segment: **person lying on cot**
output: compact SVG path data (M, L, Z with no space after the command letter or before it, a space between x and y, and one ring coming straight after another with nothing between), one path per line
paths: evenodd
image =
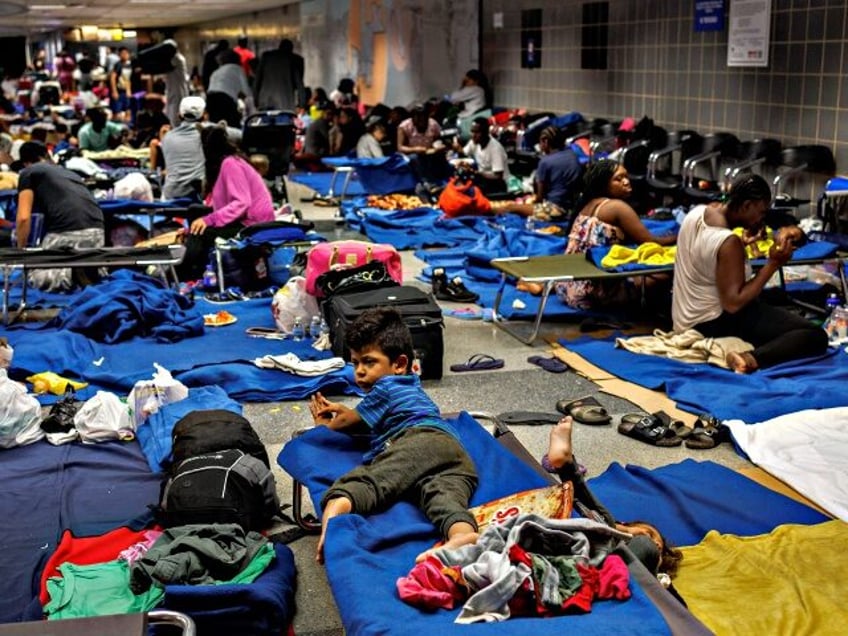
M479 482L474 463L460 442L457 432L442 418L438 408L421 387L419 377L411 371L414 357L412 335L397 310L383 307L367 310L354 320L344 340L350 351L357 385L368 393L355 408L331 402L317 392L308 404L315 423L336 430L347 430L364 425L373 435L370 451L365 455L365 463L339 478L326 492L321 502L322 528L315 559L322 564L328 523L334 517L350 513L365 515L386 509L400 500L407 500L417 505L438 529L449 547L454 548L475 542L478 537L476 521L468 509L469 501ZM426 559L427 551L416 560Z
M789 260L802 235L799 229L792 227L778 232L765 264L753 277L745 253L745 245L754 241L761 235L771 199L770 185L759 175L743 174L733 182L725 202L696 206L687 215L679 232L673 285L672 314L675 333L694 328L706 337L736 336L755 346L751 352L728 354L727 363L736 373L748 373L786 361L823 354L829 345L826 332L795 313L763 302L759 297L768 280ZM742 226L745 235L740 238L731 230Z
M581 468L574 459L572 441L572 429L573 421L571 416L565 416L551 429L548 452L542 458L542 465L547 471L557 475L563 482L571 481L575 489L575 498L578 504L588 509L589 514L596 515L600 521L613 525L616 529L634 535L628 546L644 565L655 575L666 574L670 579L675 577L683 554L668 541L653 524L643 521L618 522L591 494L582 479Z

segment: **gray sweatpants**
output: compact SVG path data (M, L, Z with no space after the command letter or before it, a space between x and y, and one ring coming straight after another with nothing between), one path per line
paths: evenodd
M478 483L476 469L471 459L459 441L444 431L427 427L412 427L399 435L370 464L359 466L341 477L327 490L321 502L322 509L331 499L344 496L353 503L352 512L363 515L384 510L399 500L405 500L419 507L446 539L449 527L458 522L466 522L476 528L476 522L468 510L468 503Z
M46 249L68 247L76 249L81 248L94 248L103 247L105 243L105 231L97 227L58 233L47 233L39 246ZM28 281L31 286L46 291L66 291L72 289L74 285L71 268L55 268L51 269L37 269L29 272Z

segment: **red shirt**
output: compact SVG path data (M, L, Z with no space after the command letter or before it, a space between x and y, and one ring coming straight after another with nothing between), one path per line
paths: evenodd
M247 77L252 75L252 70L249 62L257 56L249 49L237 46L232 50L239 55L241 65Z

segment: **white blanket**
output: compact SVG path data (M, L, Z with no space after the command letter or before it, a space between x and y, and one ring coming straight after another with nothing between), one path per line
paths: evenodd
M740 420L724 421L730 428L737 443L753 462L783 481L836 517L848 522L848 406L828 409L813 409L786 414L761 423L747 425Z

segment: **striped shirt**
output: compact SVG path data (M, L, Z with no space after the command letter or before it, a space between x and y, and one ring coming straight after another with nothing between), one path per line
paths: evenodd
M365 462L371 461L390 444L391 440L410 427L423 426L435 428L446 432L458 439L456 431L442 419L439 409L423 390L418 375L388 375L381 378L374 384L371 390L356 407L356 411L375 436L370 450L365 456Z

